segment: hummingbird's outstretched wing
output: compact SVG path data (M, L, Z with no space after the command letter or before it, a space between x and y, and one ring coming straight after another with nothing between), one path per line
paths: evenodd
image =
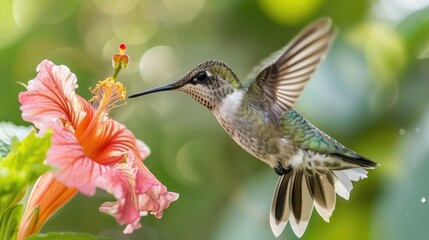
M272 63L261 70L254 81L249 87L247 94L254 96L262 93L262 99L267 105L268 111L273 119L278 122L282 114L286 111L292 108L306 84L327 52L335 35L335 31L329 18L323 18L313 23L301 32L287 45L279 56Z

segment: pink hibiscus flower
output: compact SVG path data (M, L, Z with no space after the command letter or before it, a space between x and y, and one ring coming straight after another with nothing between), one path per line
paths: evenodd
M108 114L111 109L124 104L126 90L120 82L115 81L114 76L99 82L93 91L94 96L90 103L75 93L77 82L75 75L65 66L58 66L45 59L37 68L37 77L28 83L27 91L20 93L19 97L23 119L32 123L42 132L52 129L54 133L51 142L51 147L48 152L46 162L55 167L56 171L43 175L36 184L32 192L21 223L19 234L20 239L32 234L37 233L49 217L60 207L73 197L78 191L86 195L91 196L95 194L97 188L103 189L110 193L116 198L116 202L105 202L100 208L101 212L111 214L119 224L127 224L124 233L130 233L134 230L140 228L140 217L149 213L160 219L164 211L171 202L177 200L179 194L166 191L166 187L158 181L142 162L149 154L149 150L145 144L137 140L132 133L124 125L111 119Z

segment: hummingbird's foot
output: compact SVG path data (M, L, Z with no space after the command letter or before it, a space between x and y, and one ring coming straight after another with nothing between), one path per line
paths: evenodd
M283 167L280 163L278 166L273 168L273 169L277 175L278 174L280 176L281 176L288 173L292 170L292 167L290 166L287 167L287 169L283 168Z

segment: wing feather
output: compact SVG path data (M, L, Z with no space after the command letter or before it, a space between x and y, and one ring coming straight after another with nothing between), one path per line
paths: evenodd
M292 108L307 83L326 54L335 35L335 31L329 18L323 18L311 24L293 39L275 59L272 63L266 66L260 71L255 80L249 87L248 94L259 94L255 91L262 91L262 98L266 103L267 109L274 120L278 122L282 114Z

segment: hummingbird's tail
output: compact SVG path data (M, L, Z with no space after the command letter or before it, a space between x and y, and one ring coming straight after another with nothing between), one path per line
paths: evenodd
M277 238L281 233L289 220L292 230L298 237L302 236L306 229L313 210L313 205L319 214L325 221L329 222L329 219L335 208L336 200L336 193L347 200L353 187L351 181L357 181L367 177L367 171L362 167L355 165L357 167L339 170L333 170L326 168L308 168L310 167L292 169L288 172L279 178L273 198L270 216L270 223L273 233Z

